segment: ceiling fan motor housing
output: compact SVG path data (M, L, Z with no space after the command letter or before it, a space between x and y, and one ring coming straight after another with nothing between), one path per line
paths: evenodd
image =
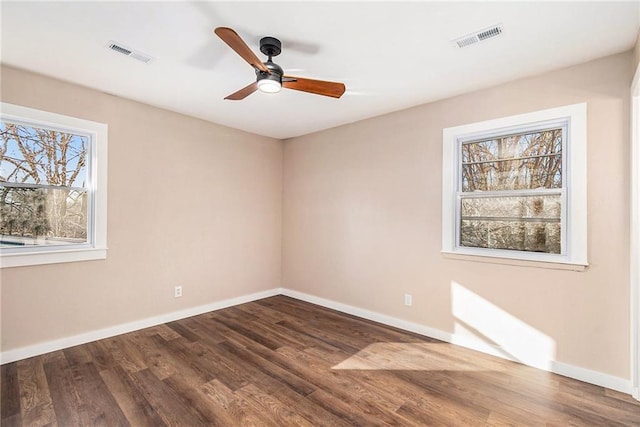
M264 79L276 81L280 84L282 83L282 77L284 73L283 69L279 65L274 63L270 60L263 64L269 69L270 73L266 73L262 71L256 69L257 81L266 80Z
M264 63L270 73L267 73L256 69L257 78L257 82L264 80L271 80L278 83L280 86L282 83L282 77L284 73L283 69L278 65L272 62L272 57L281 54L281 41L273 37L263 37L260 41L260 51L264 54L268 56L268 61Z

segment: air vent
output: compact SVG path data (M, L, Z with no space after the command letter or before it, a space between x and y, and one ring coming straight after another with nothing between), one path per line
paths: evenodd
M110 41L107 47L112 50L142 62L147 63L151 62L153 59L151 56L124 46L122 44L112 41Z
M502 34L503 30L503 24L497 24L497 25L487 28L481 30L471 34L458 38L453 41L460 48L466 47L477 43L483 41L496 37Z

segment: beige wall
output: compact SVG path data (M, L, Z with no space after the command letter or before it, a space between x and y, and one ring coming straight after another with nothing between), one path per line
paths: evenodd
M91 331L256 292L280 287L281 277L282 142L242 132L41 76L5 67L2 71L2 101L106 123L109 127L108 190L108 256L107 260L1 269L2 345L3 351ZM173 286L182 284L184 297L173 299Z
M629 213L629 97L631 53L625 53L577 66L286 141L284 152L283 286L289 288L410 321L447 332L473 336L497 344L517 358L524 359L533 342L550 343L554 360L624 378L629 378ZM585 273L444 259L440 253L441 238L442 128L587 101L588 105L588 231L590 267ZM461 304L474 305L490 314L480 319L454 317L454 309ZM403 306L403 294L413 294L413 307ZM531 337L530 343L519 342L514 338Z
M632 68L634 72L635 72L638 67L639 65L640 67L640 33L639 31L635 46L633 50L633 66Z

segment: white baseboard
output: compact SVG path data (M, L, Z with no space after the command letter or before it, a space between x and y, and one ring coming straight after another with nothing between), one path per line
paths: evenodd
M297 299L384 324L457 345L505 359L523 363L510 357L498 347L462 335L458 335L379 313L308 294L283 288L281 294ZM533 367L578 380L626 393L633 394L630 380L552 360L548 360L542 366L537 364Z
M628 394L632 394L631 379L625 379L600 372L552 360L549 363L551 367L547 371L585 382L622 392Z
M265 291L229 299L115 326L64 338L7 351L0 353L1 364L7 363L114 336L209 312L281 294L290 297L397 328L471 349L502 358L523 363L510 357L498 347L477 341L465 336L453 334L423 325L312 295L284 288L277 288ZM630 394L638 393L632 389L630 380L556 361L549 360L546 367L537 365L533 367L575 379Z
M281 293L280 287L265 291L228 299L148 318L97 330L81 334L7 351L0 352L0 364L4 364L82 344L146 328L217 310L277 295Z
M356 316L401 329L447 342L451 342L453 335L449 333L433 328L364 309L330 300L304 293L288 289L282 288L282 295L288 296L293 298Z

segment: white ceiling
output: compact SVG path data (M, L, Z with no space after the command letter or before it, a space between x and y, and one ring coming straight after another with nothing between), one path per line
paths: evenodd
M638 1L617 2L267 2L13 2L1 1L1 62L220 124L281 139L297 136L374 116L632 49L640 24ZM257 92L240 102L222 99L255 80L254 70L212 33L216 26L233 27L260 58L259 39L267 34L283 41L283 53L274 59L289 75L345 82L347 89L341 100L289 90L274 95ZM505 32L498 37L460 50L451 40L501 22ZM105 48L111 39L156 58L148 65Z

